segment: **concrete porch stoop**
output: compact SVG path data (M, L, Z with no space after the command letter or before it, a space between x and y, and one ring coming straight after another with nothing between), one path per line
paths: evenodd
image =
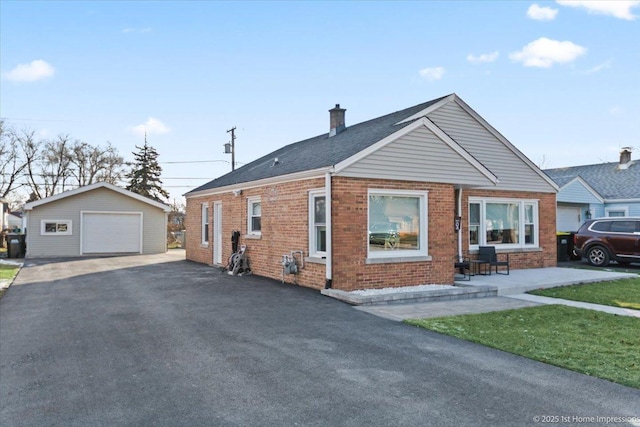
M380 317L395 321L409 319L441 317L509 310L548 304L560 304L602 311L614 314L640 318L640 311L536 296L524 293L532 290L577 284L616 280L627 278L638 277L638 274L620 273L610 271L567 268L546 268L542 269L512 270L510 275L473 276L470 281L459 282L452 286L427 285L412 287L380 289L369 293L361 291L347 292L329 289L321 293L351 304L356 309Z

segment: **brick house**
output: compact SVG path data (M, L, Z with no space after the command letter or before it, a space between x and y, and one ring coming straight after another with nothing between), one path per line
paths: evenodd
M240 231L240 244L245 244L253 273L317 289L331 287L342 290L391 287L424 284L449 284L454 282L454 261L458 256L473 257L481 245L494 245L498 252L510 253L511 268L534 268L556 266L555 214L557 186L516 148L455 94L440 98L352 126L345 126L345 110L338 105L330 111L330 133L288 145L186 193L186 257L190 260L211 265L225 266L232 252L231 237L233 231ZM293 255L299 268L297 274L283 275L282 255Z

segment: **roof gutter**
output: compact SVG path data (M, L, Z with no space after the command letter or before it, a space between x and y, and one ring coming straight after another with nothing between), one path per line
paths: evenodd
M241 190L261 187L267 185L271 185L307 179L322 178L326 172L333 172L333 166L328 166L326 167L272 177L253 181L248 181L214 188L191 192L183 194L185 198L189 199L189 198L213 195L229 192L236 190Z

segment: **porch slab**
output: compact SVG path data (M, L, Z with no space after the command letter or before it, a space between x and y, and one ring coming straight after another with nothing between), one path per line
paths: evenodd
M355 306L365 306L432 302L514 295L522 294L532 290L579 284L607 281L638 277L638 274L617 272L602 270L595 270L555 267L546 268L511 270L509 275L497 274L472 276L470 281L457 282L450 289L441 289L435 285L433 290L423 287L419 290L412 290L405 288L400 292L391 288L374 294L366 295L334 289L323 289L322 294L342 301Z
M553 267L547 268L511 270L509 275L493 274L486 276L473 276L470 281L462 283L456 283L457 286L482 287L490 286L497 288L497 295L502 296L520 294L533 290L580 284L617 280L627 278L637 278L638 274L614 272L612 271Z

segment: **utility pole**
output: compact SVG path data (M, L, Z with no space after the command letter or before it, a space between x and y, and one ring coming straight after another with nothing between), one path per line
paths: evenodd
M232 167L232 171L236 170L235 169L235 132L236 128L234 125L234 127L228 130L227 129L227 133L231 133L231 142L225 144L225 154L227 154L231 153L232 157L231 165Z

